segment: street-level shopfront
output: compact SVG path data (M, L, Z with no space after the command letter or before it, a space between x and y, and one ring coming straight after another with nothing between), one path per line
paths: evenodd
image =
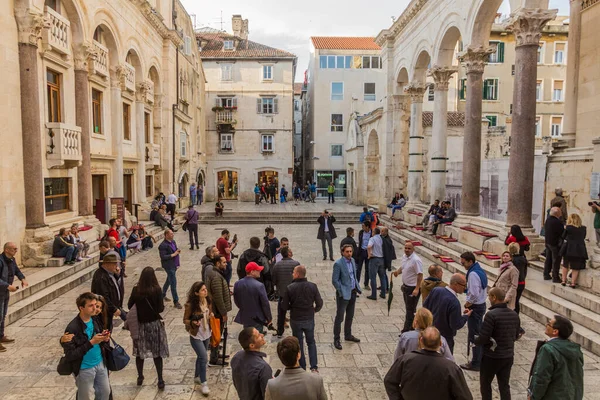
M346 198L347 182L347 175L346 170L317 170L314 177L317 187L317 197L322 197L327 198L328 194L327 189L331 181L333 181L336 190L335 195L336 198Z

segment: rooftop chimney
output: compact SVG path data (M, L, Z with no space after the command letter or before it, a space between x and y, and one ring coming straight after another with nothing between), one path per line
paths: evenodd
M233 35L241 38L243 40L247 40L249 31L248 26L248 19L243 20L241 15L232 15L232 25Z

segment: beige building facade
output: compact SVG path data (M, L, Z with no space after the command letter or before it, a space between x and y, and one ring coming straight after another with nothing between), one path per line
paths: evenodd
M248 40L248 20L242 20L241 16L235 14L232 19L233 34L212 30L199 30L196 36L207 79L206 90L207 105L211 107L206 119L207 129L206 149L207 157L207 168L205 196L208 202L220 198L226 200L253 201L255 183L275 183L279 191L282 186L291 189L294 164L293 153L294 91L293 84L296 65L296 55Z
M174 145L173 127L181 126L181 113L189 117L190 146L199 146L197 138L203 135L203 124L193 120L204 104L203 88L204 80L197 48L192 46L193 30L189 17L179 2L82 1L74 0L16 0L3 2L2 17L6 27L2 42L4 59L0 64L6 77L11 77L9 89L5 94L4 121L10 121L10 128L2 134L10 134L10 156L5 158L5 187L11 187L14 205L1 211L3 223L14 228L1 239L22 242L22 260L25 265L44 265L50 256L52 239L60 227L83 223L94 228L84 234L92 242L100 235L100 224L117 215L134 215L138 204L144 210L158 191L169 192L176 189L178 176L194 175L203 162L196 154L185 163L177 162L181 157ZM178 76L186 75L195 95L188 99L193 114L188 116L177 96Z

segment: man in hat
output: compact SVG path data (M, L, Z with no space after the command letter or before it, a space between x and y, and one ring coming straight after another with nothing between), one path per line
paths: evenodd
M108 252L101 261L99 267L94 274L92 279L91 288L92 293L103 296L106 300L105 309L107 313L107 329L112 332L113 322L113 316L121 316L121 310L123 302L123 294L121 285L118 282L119 276L117 271L119 262L119 258L117 254L113 252Z
M272 315L265 287L263 284L258 281L260 274L264 267L254 262L250 262L245 266L246 276L234 284L234 301L239 311L234 321L241 324L246 328L251 327L255 327L259 332L263 333L263 326L269 325L272 320Z

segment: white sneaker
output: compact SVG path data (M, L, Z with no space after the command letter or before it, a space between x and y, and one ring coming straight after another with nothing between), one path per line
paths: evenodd
M210 392L207 382L205 382L201 384L201 393L204 395L208 395Z
M194 382L199 385L201 385L201 383L200 376L199 378L198 376L194 378Z

